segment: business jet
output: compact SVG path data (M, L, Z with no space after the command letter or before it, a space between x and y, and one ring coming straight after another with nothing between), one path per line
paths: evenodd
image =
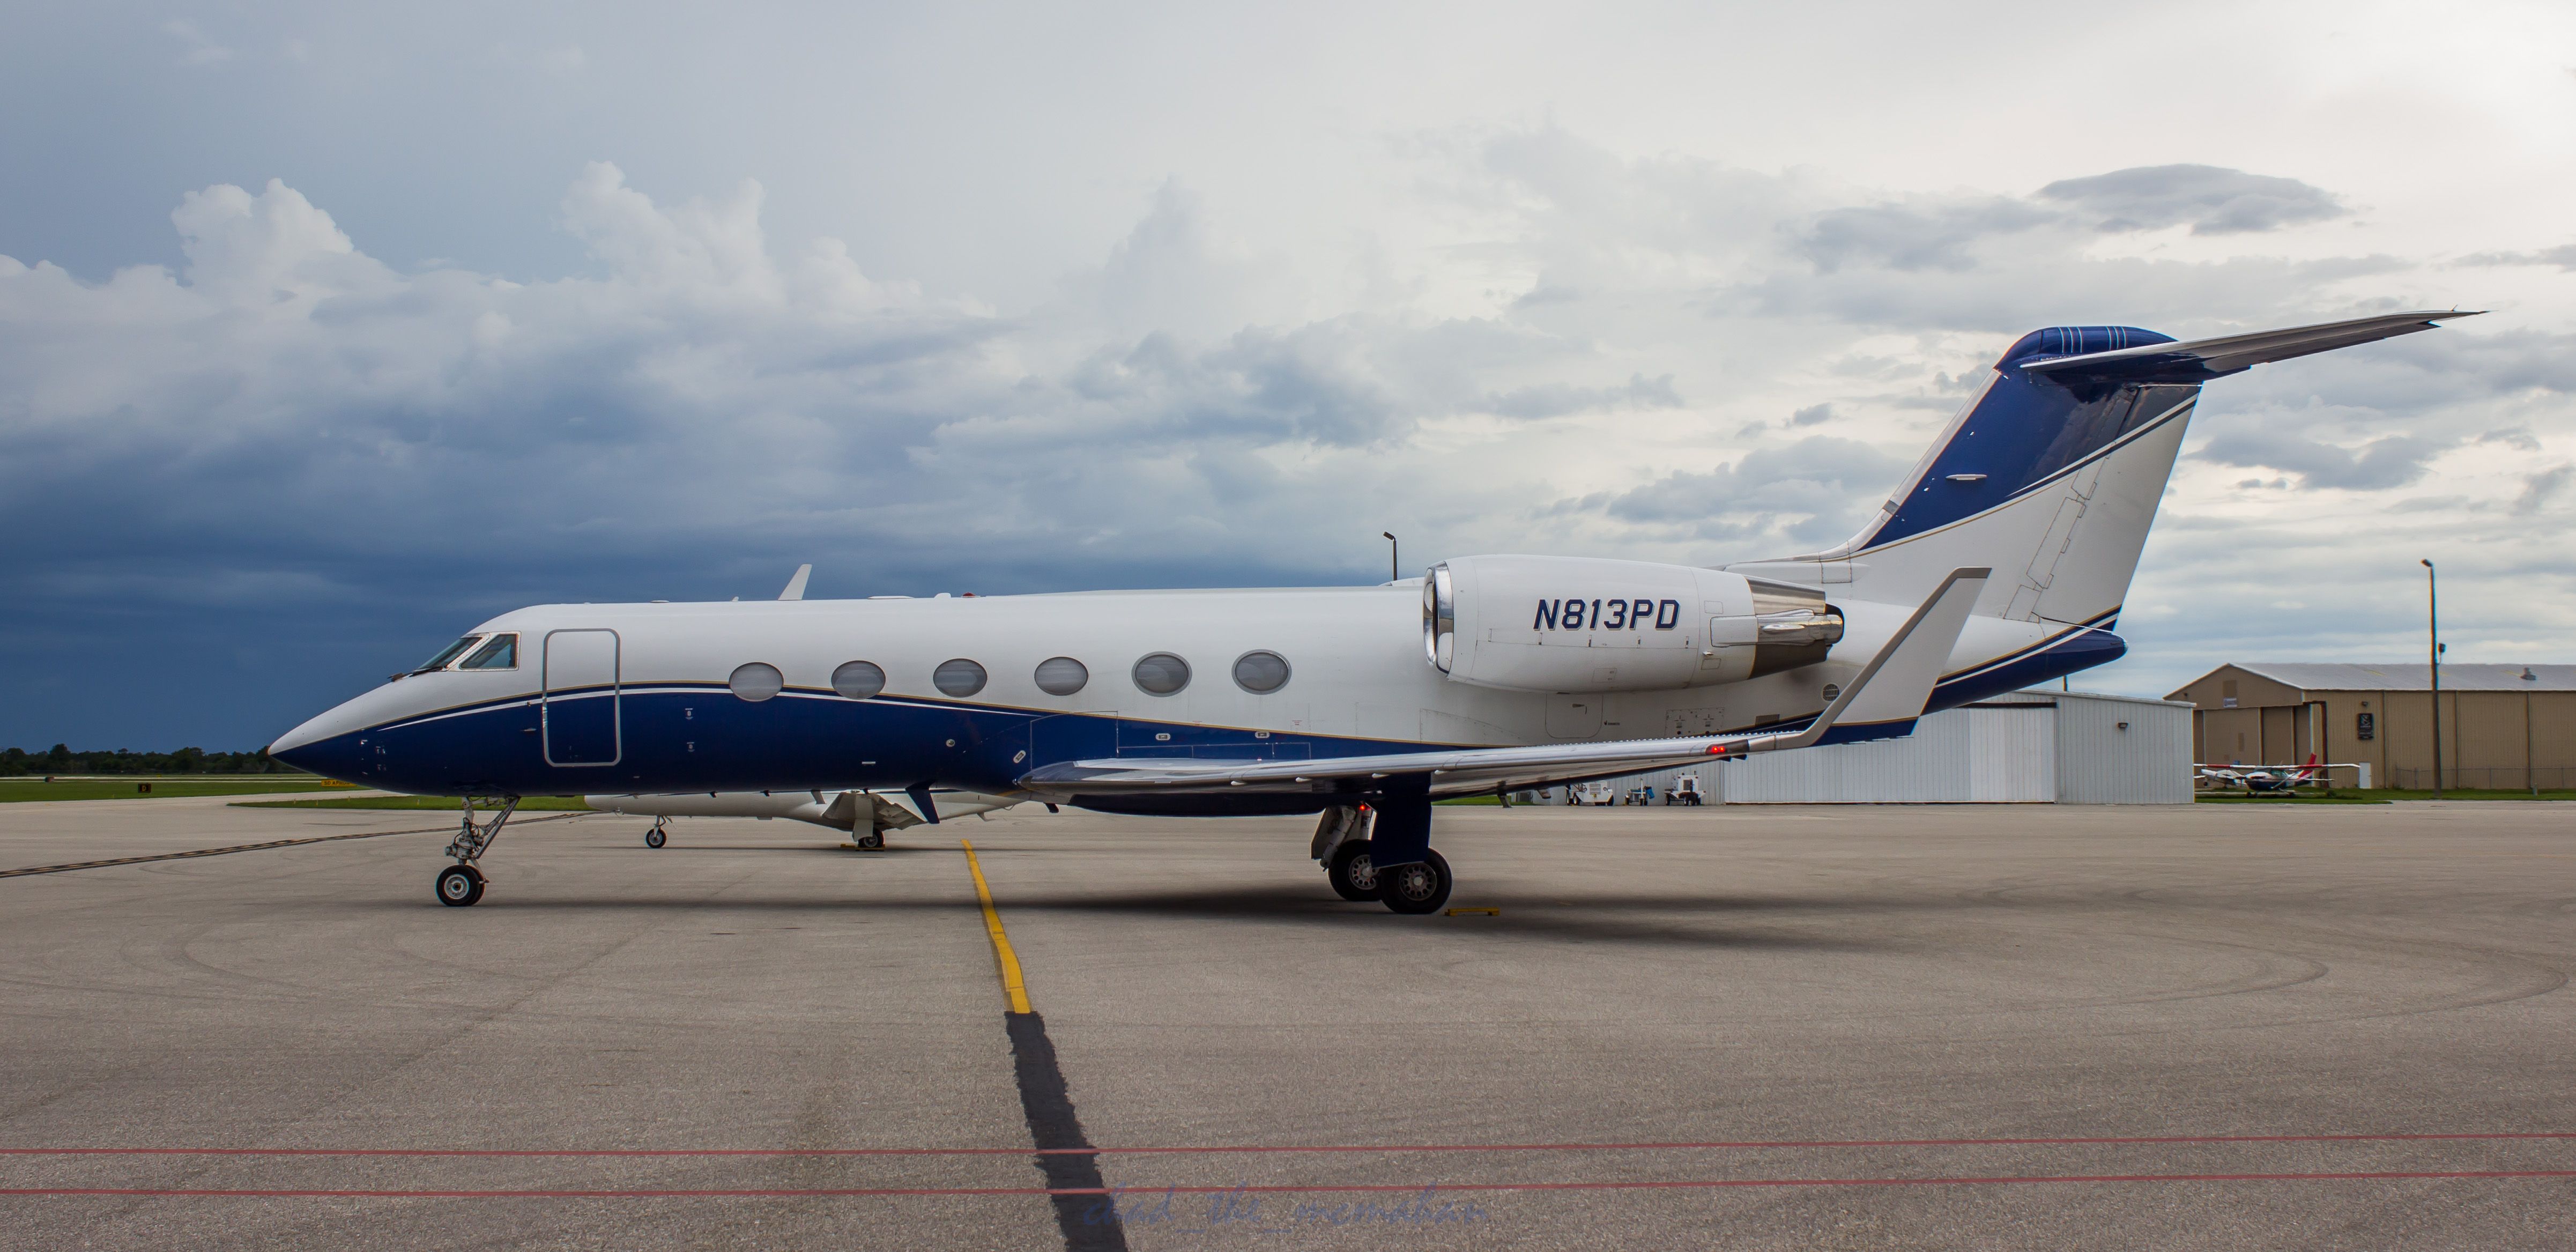
M434 887L443 904L472 905L485 893L480 861L523 796L870 789L910 795L931 822L938 787L1135 815L1320 815L1309 849L1338 895L1420 915L1446 903L1454 877L1433 843L1433 802L1907 734L1920 716L2108 662L2126 651L2113 627L2203 383L2261 364L2432 329L2455 311L2402 313L2188 342L2129 326L2051 327L2026 334L2005 350L1946 429L1854 538L1823 552L1712 567L1529 554L1459 556L1384 586L526 607L482 623L415 670L301 724L270 748L288 764L370 787L460 797L464 820Z

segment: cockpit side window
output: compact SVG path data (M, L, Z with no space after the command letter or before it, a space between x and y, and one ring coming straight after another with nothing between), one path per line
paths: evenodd
M516 634L500 634L492 637L479 649L457 667L461 670L506 670L516 668Z
M415 669L413 673L425 673L440 670L483 638L479 635L468 635L442 650L427 662Z

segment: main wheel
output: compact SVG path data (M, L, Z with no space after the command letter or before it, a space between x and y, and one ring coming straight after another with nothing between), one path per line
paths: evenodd
M1427 851L1424 861L1379 870L1375 875L1379 899L1391 910L1400 914L1428 914L1441 908L1450 896L1453 884L1452 873L1444 858L1437 851Z
M471 906L481 898L485 885L484 877L472 866L460 864L444 868L436 879L436 894L442 904L453 907Z
M664 829L658 826L648 830L644 837L645 846L652 849L659 849L665 846L667 839Z
M1333 890L1343 899L1356 902L1375 899L1377 890L1377 875L1370 857L1370 840L1350 840L1339 844L1330 855L1327 866L1328 878Z
M883 832L872 832L862 835L856 836L854 840L855 845L860 848L870 850L882 849L885 845L885 837Z

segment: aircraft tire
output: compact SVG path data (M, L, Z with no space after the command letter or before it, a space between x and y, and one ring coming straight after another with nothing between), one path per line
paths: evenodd
M1428 851L1425 861L1381 871L1376 874L1378 898L1395 913L1411 915L1429 914L1440 909L1450 897L1454 881L1450 868L1438 851Z
M860 848L870 850L882 849L885 845L885 835L881 832L873 832L858 836L854 840L855 845Z
M1370 840L1349 840L1338 845L1330 855L1327 866L1328 879L1333 890L1344 900L1358 902L1376 899L1377 878L1369 858Z
M472 906L482 897L486 881L474 867L460 864L447 867L440 872L436 881L436 896L442 904L452 907Z
M648 830L644 837L645 846L651 849L659 849L665 846L667 840L665 832L659 826Z

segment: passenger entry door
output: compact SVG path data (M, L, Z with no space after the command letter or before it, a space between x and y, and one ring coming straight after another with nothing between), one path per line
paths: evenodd
M551 766L613 766L622 756L619 636L611 629L568 629L548 632L544 640L541 719L544 761Z

